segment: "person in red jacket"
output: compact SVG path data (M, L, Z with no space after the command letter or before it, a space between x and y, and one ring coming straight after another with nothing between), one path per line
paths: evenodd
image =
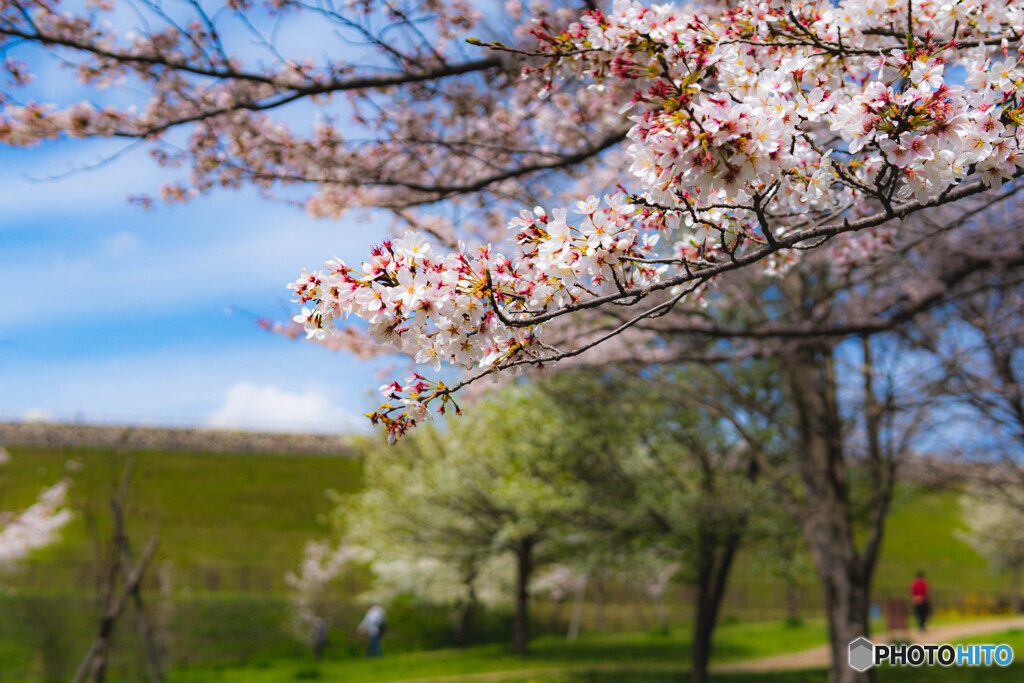
M930 588L923 571L918 571L914 580L910 586L910 592L915 614L919 629L924 632L927 619L930 614Z

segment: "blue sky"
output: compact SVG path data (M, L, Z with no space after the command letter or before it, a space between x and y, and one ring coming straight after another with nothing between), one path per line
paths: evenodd
M182 206L158 205L149 212L125 201L129 194L155 192L171 172L157 167L141 149L100 168L52 180L39 180L94 161L116 147L107 141L64 141L28 149L0 149L0 341L0 419L44 419L87 422L235 426L244 428L313 431L367 429L361 414L374 406L372 392L380 383L375 373L384 362L366 362L265 332L246 314L225 312L233 308L283 320L292 313L285 285L304 268L317 267L333 254L357 263L384 234L383 226L353 218L343 221L313 220L294 207L261 199L253 191L219 192Z
M226 314L227 308L285 321L295 312L285 286L304 269L316 268L333 255L357 264L385 234L385 226L354 216L341 221L313 220L295 207L263 200L253 190L216 192L186 205L159 205L149 212L127 202L128 195L157 194L162 183L177 179L176 171L158 167L142 146L97 169L64 175L67 170L92 165L124 147L113 140L63 140L28 149L0 148L0 398L0 420L40 419L97 423L229 426L252 429L313 431L368 430L369 422L362 414L378 406L382 370L395 362L386 358L368 362L266 332L246 313ZM77 83L61 59L26 42L10 55L27 62L37 78L17 98L65 105L86 99L98 106L143 104L146 93L132 79L100 92ZM279 25L257 11L247 17L273 39L284 56L372 63L374 58L314 12L290 16ZM229 51L251 65L274 59L231 14L219 13L220 31ZM273 114L296 130L310 130L318 109L301 101ZM108 18L122 31L141 31L137 13L122 5ZM192 16L186 4L164 7L181 21ZM330 105L333 115L344 114L348 107L342 98ZM81 8L82 0L70 0L69 8ZM171 133L172 142L189 131ZM164 24L148 14L152 26Z

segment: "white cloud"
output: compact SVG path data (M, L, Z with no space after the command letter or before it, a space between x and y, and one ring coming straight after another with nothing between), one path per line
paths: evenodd
M48 411L37 408L29 408L22 413L22 420L25 422L53 422L53 415Z
M264 431L313 432L348 432L365 430L367 421L363 417L355 415L333 404L325 392L315 389L308 389L302 394L282 390L274 386L263 386L243 381L235 384L229 388L224 402L209 418L208 423L214 427L244 429Z
M31 339L11 345L9 353L0 353L0 373L5 391L0 392L0 419L21 420L27 408L50 413L55 421L168 426L209 425L210 416L224 404L230 388L242 382L259 387L276 387L290 392L326 395L330 404L348 416L356 415L359 429L369 429L369 420L361 415L380 404L375 388L381 383L377 373L389 360L360 361L349 354L332 354L320 346L291 340L259 330L247 317L226 324L227 333L217 337L175 342L159 347L132 346L118 338L87 354L73 354L47 349L37 353L29 345ZM334 421L319 428L338 433L347 425Z

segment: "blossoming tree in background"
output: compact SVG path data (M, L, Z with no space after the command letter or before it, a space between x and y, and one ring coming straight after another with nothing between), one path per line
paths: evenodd
M318 660L327 641L327 630L330 619L332 598L331 587L345 572L365 563L370 555L365 549L345 544L334 544L310 541L305 547L298 572L288 572L284 579L291 590L290 599L291 621L290 625L293 635L299 640L309 643L315 656Z
M530 587L535 574L561 552L568 536L578 529L585 498L585 483L574 479L567 464L580 456L584 426L568 420L556 401L529 387L511 387L476 404L471 415L448 425L448 430L425 429L400 447L371 452L366 461L365 490L347 501L342 513L347 539L376 551L387 580L388 561L397 560L413 565L422 558L436 561L442 583L452 588L456 638L463 642L469 634L477 601L495 585L507 584L504 601L514 607L512 643L517 654L528 651Z
M0 511L0 570L8 569L32 551L50 544L57 540L59 530L73 518L71 510L65 507L70 480L63 479L55 484L42 490L35 502L22 512ZM0 446L0 467L11 459L9 453Z

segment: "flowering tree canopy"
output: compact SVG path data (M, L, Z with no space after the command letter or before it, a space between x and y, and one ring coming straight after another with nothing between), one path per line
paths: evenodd
M531 176L579 164L623 140L626 128L603 94L577 88L541 102L532 83L519 81L519 59L469 46L462 39L466 34L516 36L523 8L515 1L498 13L485 1L333 0L184 0L161 3L108 0L11 0L0 5L0 46L8 59L0 67L0 143L23 146L63 137L103 137L151 143L156 161L168 166L188 166L188 177L162 187L164 201L184 201L217 187L298 188L303 194L285 194L317 216L338 217L350 208L379 207L450 242L453 226L442 214L418 213L416 208L478 192L502 200L544 197L543 184L529 182ZM45 48L93 91L94 101L42 102L30 100L34 78L48 74L36 48ZM575 14L554 1L534 3L536 16L562 26Z
M871 232L926 208L961 200L1017 177L1023 168L1020 52L1024 10L1011 3L971 2L946 3L857 0L848 2L739 2L735 7L697 12L619 1L609 15L593 9L562 31L548 30L542 21L531 28L538 46L530 52L492 42L492 50L542 60L525 74L542 98L570 80L583 81L593 93L630 86L634 93L621 115L629 121L630 190L583 199L568 207L523 211L508 223L508 254L491 244L437 251L420 232L384 242L359 268L332 259L323 270L304 274L291 286L304 308L298 319L314 339L332 335L337 321L352 314L366 320L377 342L414 346L415 359L438 370L443 362L479 370L454 388L419 376L382 388L389 400L374 414L395 436L424 415L430 402L448 403L454 390L492 371L572 357L648 318L665 314L680 302L697 300L720 274L749 266L777 273L795 263L802 251L819 247L842 233ZM631 306L631 317L599 337L563 350L546 344L545 325L561 316L612 305ZM870 239L843 243L863 254L837 254L835 258L866 258L883 245Z
M302 205L317 216L338 217L353 207L385 209L410 233L380 246L356 267L333 260L291 284L309 337L366 352L365 337L335 323L352 314L366 321L372 338L399 348L436 369L447 363L476 370L463 383L498 370L570 358L682 303L699 303L721 274L745 268L773 274L793 266L804 251L827 245L835 262L862 262L887 247L898 220L933 206L958 202L1019 175L1023 12L1017 3L987 0L736 1L677 7L616 0L606 13L594 0L532 2L528 17L521 2L366 0L250 0L119 3L114 1L9 0L0 7L0 45L6 54L0 86L0 143L24 146L59 137L106 137L150 145L158 163L189 168L186 178L162 188L163 199L180 202L216 187L251 185ZM388 402L374 415L396 436L459 387L417 378L385 387ZM93 101L34 102L32 80L47 68L33 61L40 47L51 53L100 98ZM580 319L586 311L614 312L617 323L594 334L555 339L556 319ZM318 62L309 57L312 44L331 39L336 47Z

